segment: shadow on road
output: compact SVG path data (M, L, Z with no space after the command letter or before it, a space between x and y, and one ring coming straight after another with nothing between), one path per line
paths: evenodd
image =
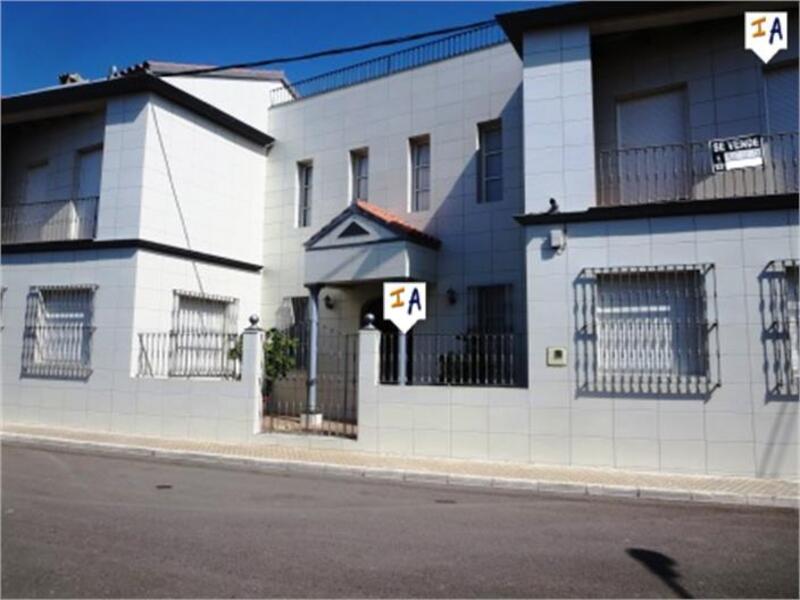
M651 572L657 576L680 598L693 598L693 596L682 586L676 581L680 576L676 569L677 563L675 560L668 556L658 552L637 548L627 548L626 553L635 560L639 562Z

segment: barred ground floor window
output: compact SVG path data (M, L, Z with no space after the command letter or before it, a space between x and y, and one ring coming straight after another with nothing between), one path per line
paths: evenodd
M22 375L61 378L85 378L91 374L91 345L93 330L93 310L94 296L97 286L93 285L72 286L43 286L31 287L27 299L23 340Z
M767 343L765 349L767 364L768 393L772 396L785 396L796 397L800 389L800 332L798 326L800 306L800 293L798 289L799 263L797 259L785 259L769 262L763 274L767 285L769 314L765 318L765 330L763 336Z
M715 296L713 281L713 265L698 264L648 267L592 268L584 270L578 280L577 297L579 321L578 344L578 371L580 384L585 391L643 394L706 394L712 387L710 340L716 325L710 300Z

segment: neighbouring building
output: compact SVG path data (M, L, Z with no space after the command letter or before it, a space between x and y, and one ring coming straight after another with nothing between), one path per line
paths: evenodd
M472 29L306 80L291 83L279 72L250 69L204 72L201 66L148 61L98 81L78 81L3 99L2 260L3 415L6 422L261 443L309 443L387 453L685 472L796 478L798 473L798 11L792 3L653 3L579 2L508 13ZM288 339L289 372L255 399L239 378L239 336L253 312ZM410 280L428 284L428 318L403 337L382 317L382 282ZM745 10L789 11L788 47L765 64L742 44ZM366 320L378 329L359 333Z

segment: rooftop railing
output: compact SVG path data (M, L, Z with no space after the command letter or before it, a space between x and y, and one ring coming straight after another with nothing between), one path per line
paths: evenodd
M287 87L283 87L273 90L271 94L271 102L273 106L292 102L365 82L501 44L507 41L503 31L497 23L492 22L433 41L372 59L353 65L296 82Z
M43 202L2 205L2 244L8 244L71 240L94 239L96 232L98 197L87 197Z
M714 172L709 143L703 142L634 148L599 150L597 157L598 205L603 206L635 205L673 201L707 200L751 196L763 196L798 192L798 132L788 132L761 136L763 164L744 168Z

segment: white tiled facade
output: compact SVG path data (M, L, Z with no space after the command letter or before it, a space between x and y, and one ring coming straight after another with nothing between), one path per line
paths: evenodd
M281 83L206 77L170 77L169 82L275 138L266 149L153 92L113 97L89 114L65 116L13 138L14 150L4 155L3 206L24 197L24 168L46 156L52 163L46 198L54 200L71 196L76 151L102 143L103 160L96 242L142 240L178 250L172 254L143 248L108 248L3 255L3 412L7 421L156 435L357 448L369 452L693 473L798 478L798 396L775 391L772 307L767 292L770 264L798 257L798 210L757 194L734 211L637 216L630 209L596 218L602 149L619 147L618 103L677 89L684 93L687 143L727 136L770 132L765 81L775 69L797 65L797 32L793 19L789 47L767 68L741 46L741 16L676 26L674 21L637 33L584 22L532 28L521 35L517 50L508 42L277 106L269 95ZM324 279L335 244L344 268L322 288L321 324L348 334L358 331L365 305L381 295L380 282L388 271L408 273L428 279L428 317L415 331L453 334L466 330L469 287L510 283L513 329L519 338L525 378L517 387L382 385L378 383L376 336L361 334L357 440L252 433L257 394L245 382L137 378L138 334L171 329L176 290L237 299L237 332L255 312L266 327L285 325L291 298L308 295L307 285ZM580 282L585 269L712 265L713 291L703 301L710 322L709 359L714 386L708 394L587 393L580 382L579 361L584 350ZM83 382L19 377L26 293L32 285L96 284L91 376ZM325 257L303 245L352 203L352 152L368 157L368 201L441 241L438 250L401 241L372 246L329 241ZM479 126L499 119L502 126L503 199L486 204L478 198ZM430 140L430 208L411 211L411 142L422 135ZM310 223L298 226L299 164L313 165ZM548 348L566 351L566 366L548 366ZM564 217L523 221L547 211L553 198ZM369 242L386 234L372 221L361 219ZM189 250L216 257L216 262L186 257Z
M260 307L260 273L143 249L119 249L77 250L16 254L3 256L3 402L4 418L13 421L156 435L243 439L252 432L253 397L243 382L144 379L137 376L140 333L168 332L172 326L176 290L237 299L235 330L241 331ZM26 167L33 162L48 159L48 201L71 198L77 151L102 144L102 167L95 239L100 243L140 240L256 264L261 254L261 199L264 193L265 149L157 95L143 93L109 99L102 110L83 116L63 116L53 125L26 132L4 164L4 203L22 201ZM91 374L86 380L43 379L20 376L26 298L32 286L95 284L92 321Z
M311 256L304 253L303 243L350 204L350 151L365 148L369 151L369 202L402 216L405 221L442 240L437 261L437 277L429 294L430 323L421 325L421 331L432 324L441 331L453 331L463 327L467 285L513 284L515 306L521 307L524 301L522 233L511 217L524 211L522 179L522 115L521 62L508 43L492 48L270 109L270 133L280 140L268 155L263 268L272 275L263 279L263 317L271 324L279 315L284 298L305 295L304 264ZM477 169L478 125L502 118L503 154L503 198L500 202L478 203ZM431 207L418 213L409 211L409 139L428 134L431 144ZM381 293L377 287L364 285L347 288L326 288L324 293L337 300L338 309L322 309L322 320L347 332L358 329L361 304ZM297 162L313 161L314 179L310 228L297 228ZM451 287L462 300L452 307L445 302L445 291Z

